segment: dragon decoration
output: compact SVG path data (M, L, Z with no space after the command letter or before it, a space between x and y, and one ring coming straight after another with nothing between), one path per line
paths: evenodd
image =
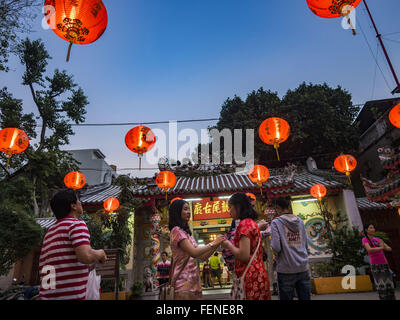
M389 207L400 207L400 150L391 148L387 146L377 149L378 156L383 169L387 170L387 174L385 178L379 181L374 182L362 176L361 179L368 198L371 202L385 203Z

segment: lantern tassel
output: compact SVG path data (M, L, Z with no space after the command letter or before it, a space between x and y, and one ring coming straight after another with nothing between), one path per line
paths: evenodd
M357 34L355 29L352 23L350 18L350 14L348 12L346 15L348 24L349 24L352 30L353 35L356 36Z
M275 144L274 147L276 150L276 152L277 156L279 162L280 160L279 154L278 147L279 149L279 144Z
M165 190L165 199L168 200L168 196L167 198L168 195L168 191L166 190Z
M350 172L346 172L346 174L348 177L350 183L352 186L352 182L350 176Z
M139 171L141 171L141 157L139 154Z
M8 172L8 168L10 163L11 157L8 157L8 159L6 165L6 169Z
M66 62L69 62L71 51L73 43L71 40L68 48L68 52L67 55Z
M261 195L263 195L262 188L262 184L261 183L259 184Z

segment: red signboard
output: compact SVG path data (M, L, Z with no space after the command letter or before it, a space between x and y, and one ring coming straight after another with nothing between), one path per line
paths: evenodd
M192 202L193 208L192 206L193 212L193 220L197 220L216 219L230 218L228 203L228 200L222 200L210 201L206 199L198 202Z

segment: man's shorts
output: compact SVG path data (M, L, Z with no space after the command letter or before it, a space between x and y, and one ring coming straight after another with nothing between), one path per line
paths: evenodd
M218 277L218 279L221 275L221 270L219 269L211 269L211 276L214 277Z

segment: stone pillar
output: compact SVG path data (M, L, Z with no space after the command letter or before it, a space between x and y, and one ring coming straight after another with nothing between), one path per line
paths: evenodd
M362 220L359 212L357 203L354 192L351 190L343 190L341 196L340 196L342 204L342 208L347 215L347 216L349 220L349 224L352 226L359 227L357 228L361 231L363 227L363 225Z

